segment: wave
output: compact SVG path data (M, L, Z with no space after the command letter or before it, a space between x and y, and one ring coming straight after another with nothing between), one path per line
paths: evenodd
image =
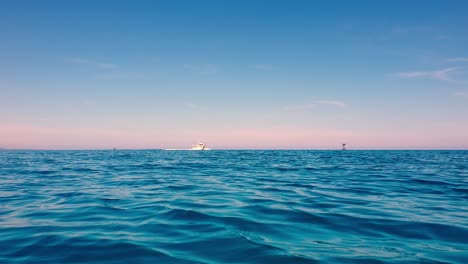
M148 151L10 151L0 153L0 263L274 263L468 263L467 181L468 151L241 151L170 152Z

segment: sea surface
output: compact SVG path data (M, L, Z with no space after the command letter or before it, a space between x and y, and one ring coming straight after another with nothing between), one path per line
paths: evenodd
M0 263L367 263L468 263L468 151L173 151L151 150L67 151L22 151L0 150Z

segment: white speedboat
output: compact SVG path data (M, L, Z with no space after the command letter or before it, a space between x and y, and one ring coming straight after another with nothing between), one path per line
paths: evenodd
M210 150L209 147L208 149L204 143L200 143L196 144L194 147L193 146L191 150Z
M164 149L167 150L212 150L208 148L207 148L205 144L203 143L199 143L197 144L190 149Z

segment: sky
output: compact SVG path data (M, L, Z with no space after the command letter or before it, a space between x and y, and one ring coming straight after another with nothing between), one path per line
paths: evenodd
M187 148L201 140L213 149L338 149L346 142L349 149L468 149L468 11L468 1L212 1L96 1L2 0L0 4L0 148L39 149L117 149Z

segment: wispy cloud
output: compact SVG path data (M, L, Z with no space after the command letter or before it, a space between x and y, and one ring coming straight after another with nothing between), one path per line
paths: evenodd
M310 110L316 108L320 106L329 106L339 108L344 108L348 105L347 104L341 101L337 100L317 100L307 104L296 105L292 105L284 107L284 110L289 111L305 111Z
M461 97L467 99L468 99L468 92L462 91L461 92L457 92L453 93L454 96Z
M408 27L396 26L392 28L391 29L391 33L395 35L402 35L406 34L411 30Z
M215 74L218 70L217 66L216 66L212 64L184 64L183 67L188 70L196 74L206 75L211 74Z
M450 77L450 73L456 72L457 68L447 68L445 69L433 71L418 71L410 72L398 73L394 76L407 79L410 78L428 78L436 80L451 82L457 82Z
M67 59L67 61L74 63L80 64L87 65L103 69L112 69L117 68L117 65L110 63L101 62L83 58L69 58L71 59Z
M95 76L97 77L105 79L133 79L154 78L159 78L164 77L169 75L169 72L165 71L142 72L132 71L128 71L124 72L120 71L107 71L105 72L100 72Z
M294 105L289 105L284 107L284 110L287 111L307 111L315 108L316 106L315 104L309 103L311 104Z
M31 121L35 121L42 122L49 121L50 119L46 117L34 117L30 118Z
M447 59L447 62L468 62L468 57L458 57L454 58L451 58Z
M89 100L85 100L81 103L84 105L89 106L93 106L97 105L97 102L94 100L93 100L87 99Z
M257 64L250 66L255 69L262 70L268 70L273 69L273 65L271 64Z
M344 102L335 100L318 100L320 101L316 101L313 103L320 105L327 105L334 106L338 107L343 108L347 106Z
M397 37L413 37L417 36L442 41L440 40L445 40L450 38L444 31L433 27L417 26L404 26L398 25L391 28L390 29L390 36Z
M193 110L200 110L206 108L198 104L192 103L188 102L190 103L185 103L185 107Z

